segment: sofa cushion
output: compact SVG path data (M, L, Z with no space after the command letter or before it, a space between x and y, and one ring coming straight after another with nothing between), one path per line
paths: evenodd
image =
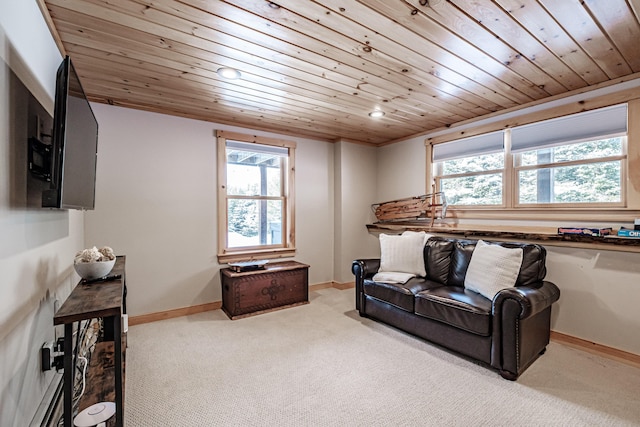
M441 286L419 292L415 299L415 313L422 316L439 321L482 336L489 336L491 332L491 301L479 294L459 286Z
M474 249L475 249L476 241L472 240L455 240L451 258L451 263L450 272L447 285L464 287L464 281L469 263Z
M541 282L546 277L546 249L542 246L538 244L531 244L503 243L502 245L506 247L521 247L523 250L523 259L519 275L515 286L526 286Z
M414 300L417 293L429 288L440 285L427 281L423 278L416 278L411 279L403 284L376 282L372 280L365 280L363 284L363 288L365 295L381 300L409 312L414 313Z
M494 244L489 244L479 239L473 252L466 274L464 284L465 288L478 293L491 300L492 300L499 291L507 288L514 287L522 264L523 256L523 252L522 248L509 248Z
M379 237L381 251L379 272L395 272L410 273L419 276L426 276L423 254L425 240L425 236L418 233L403 235L389 235L382 233Z
M425 260L426 271L428 279L445 285L448 284L448 280L451 263L451 257L454 247L454 243L452 240L435 237L428 240L425 247L425 252L424 256Z
M435 236L429 240L425 248L425 261L427 265L427 278L445 284L455 286L463 286L468 266L477 242L476 240L455 239ZM523 258L521 268L515 286L525 286L540 282L546 277L546 249L542 246L537 244L517 242L496 242L494 243L507 248L523 248ZM435 259L440 259L440 269L429 269L431 256ZM448 266L448 276L445 281L442 277L443 272L447 271ZM447 252L451 254L448 265L446 258ZM449 248L445 243L451 244ZM432 270L435 276L431 275Z

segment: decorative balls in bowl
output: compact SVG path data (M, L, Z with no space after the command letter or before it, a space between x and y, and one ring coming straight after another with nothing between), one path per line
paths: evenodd
M83 279L88 281L102 278L106 276L111 272L116 260L113 250L109 247L105 247L98 249L95 247L79 251L76 255L74 262L74 267L78 275Z

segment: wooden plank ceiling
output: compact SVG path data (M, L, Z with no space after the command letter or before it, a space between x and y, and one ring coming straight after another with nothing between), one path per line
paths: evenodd
M640 0L279 0L275 2L255 0L44 0L60 39L80 75L85 90L92 101L325 140L348 139L377 145L442 128L451 124L640 72ZM241 79L225 80L215 72L221 67L233 67L241 72ZM367 115L375 109L386 114L376 120Z

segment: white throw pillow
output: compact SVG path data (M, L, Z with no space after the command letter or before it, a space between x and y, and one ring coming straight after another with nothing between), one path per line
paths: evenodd
M429 238L434 236L433 234L429 234L423 231L418 231L420 232L407 230L402 233L402 236L413 235L419 235L423 237L424 241L423 245L426 245L426 243Z
M419 233L406 235L387 235L383 233L379 236L381 252L380 265L379 272L397 272L408 273L420 276L425 276L426 274L423 253L425 240L424 236Z
M507 248L497 245L488 244L480 239L476 245L469 264L464 283L465 288L478 293L492 300L499 291L506 288L514 287L521 267L523 256L523 250L520 248Z

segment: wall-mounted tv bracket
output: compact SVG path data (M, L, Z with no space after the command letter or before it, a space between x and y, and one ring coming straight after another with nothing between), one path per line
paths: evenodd
M28 141L28 167L31 174L38 179L49 182L51 181L51 145L42 142L36 138L30 137Z

